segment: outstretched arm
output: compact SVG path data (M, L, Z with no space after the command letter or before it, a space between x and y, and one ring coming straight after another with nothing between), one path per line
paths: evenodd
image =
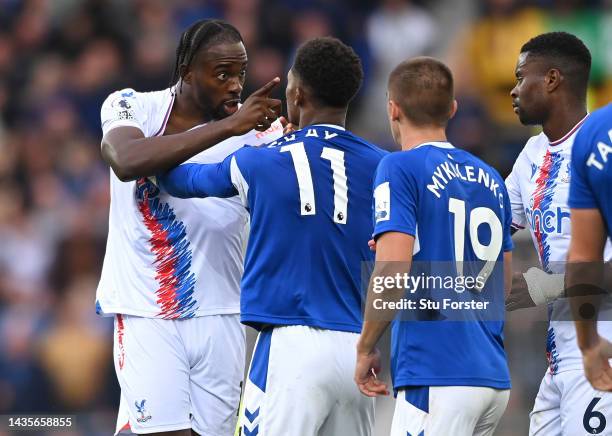
M236 165L234 155L231 155L222 162L214 164L183 164L161 175L157 176L157 182L160 187L171 195L179 198L206 197L212 196L225 198L234 196L239 193L234 184L231 177L232 166Z
M185 132L172 135L145 138L143 133L138 127L123 126L112 129L105 134L101 144L102 156L120 180L127 181L156 174L172 168L199 153L228 138L246 133L253 129L264 130L268 129L271 123L279 117L281 101L267 97L280 80L276 78L246 98L245 103L234 115Z

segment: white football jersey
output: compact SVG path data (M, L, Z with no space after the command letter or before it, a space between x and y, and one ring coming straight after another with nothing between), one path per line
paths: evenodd
M157 318L174 319L208 315L239 313L239 296L240 282L243 271L243 258L247 240L249 219L248 213L235 197L230 199L208 198L178 199L160 191L150 179L144 178L122 183L110 170L111 198L107 245L101 277L97 290L96 309L101 314L117 313ZM125 89L113 93L102 103L101 116L103 134L118 126L131 126L140 129L146 138L163 134L174 102L174 94L170 89L145 93ZM217 163L239 148L247 144L254 146L273 141L282 135L282 125L277 121L265 132L252 131L242 136L230 138L196 155L188 162Z
M583 123L584 118L560 140L551 143L543 132L529 139L517 159L511 173L506 180L506 184L512 206L513 226L519 228L528 227L543 269L551 273L563 273L571 238L570 210L568 205L571 151L574 139L578 130ZM549 325L546 351L550 369L553 374L572 369L582 369L582 357L577 345L575 329L567 300L561 299L549 304ZM612 322L600 322L598 328L602 335L612 338ZM610 260L612 252L609 243L606 247L606 258Z

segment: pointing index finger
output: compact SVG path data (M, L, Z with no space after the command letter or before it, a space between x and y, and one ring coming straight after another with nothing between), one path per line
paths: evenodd
M265 96L269 95L269 94L273 88L277 86L280 81L280 77L276 77L262 87L255 91L252 95L261 96Z

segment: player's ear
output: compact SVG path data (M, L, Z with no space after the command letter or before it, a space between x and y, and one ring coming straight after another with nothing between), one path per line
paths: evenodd
M399 106L394 100L390 99L388 101L388 115L391 121L399 121L401 113L401 110Z
M305 92L304 91L300 86L295 87L294 104L296 107L300 107L303 105Z
M553 92L561 83L563 79L561 72L557 69L554 68L549 70L546 74L545 79L545 87L548 92Z
M452 102L451 110L449 116L449 120L453 118L454 117L456 113L458 108L458 104L456 99L453 99L453 104Z

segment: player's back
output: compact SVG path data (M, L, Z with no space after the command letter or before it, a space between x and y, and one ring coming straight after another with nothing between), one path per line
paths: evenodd
M334 330L360 332L362 319L361 270L363 262L373 260L367 244L372 234L371 210L372 182L375 169L385 152L338 126L326 125L312 125L282 138L263 150L246 150L237 154L238 166L248 185L248 204L251 214L251 229L242 283L241 312L243 322L253 325L303 325Z
M406 313L393 326L392 368L395 388L411 385L458 385L487 386L502 389L509 387L509 377L503 345L504 290L502 261L504 252L512 248L510 236L510 208L503 180L496 171L469 153L444 142L424 144L410 151L395 153L384 158L377 171L375 196L376 202L376 236L388 231L398 231L416 236L412 274L427 276L430 281L416 291L416 302L420 305L420 297L439 302L440 306L432 306L417 313L420 321L407 321L414 313ZM449 302L490 301L483 311L466 306L458 309L443 305L445 298ZM469 280L458 281L460 276L473 277Z
M476 241L485 246L490 246L489 250L484 250L490 258L493 251L495 259L501 258L502 226L505 214L503 203L507 198L503 181L496 171L469 153L451 146L445 149L447 143L438 143L434 145L426 145L412 151L415 156L407 154L398 156L404 166L418 166L420 185L418 193L420 199L417 217L419 238L427 238L419 243L420 251L415 254L414 260L449 261L473 261L480 259L474 249ZM485 222L496 227L500 232L487 231L487 226L479 226ZM479 240L473 240L471 226L478 230ZM459 245L463 247L463 253L455 251ZM484 233L490 234L486 241ZM491 246L491 235L495 237ZM456 224L462 224L460 231Z

